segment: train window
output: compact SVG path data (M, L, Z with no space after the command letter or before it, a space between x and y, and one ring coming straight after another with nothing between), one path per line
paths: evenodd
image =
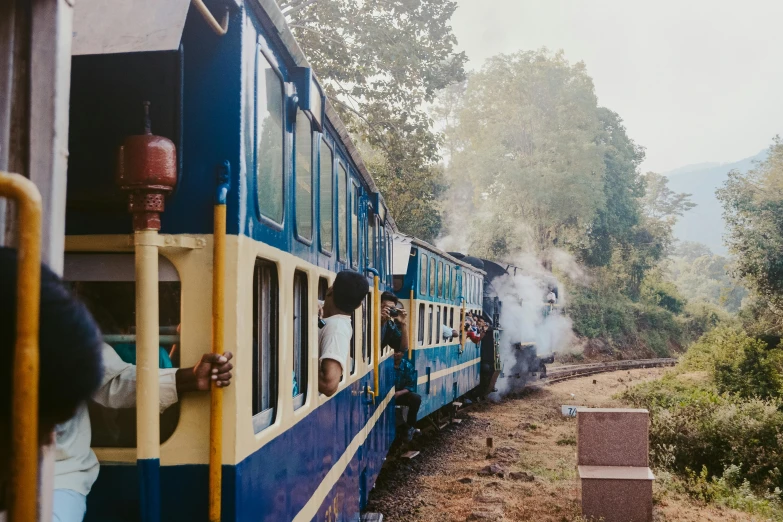
M454 276L452 282L452 299L456 300L459 297L458 292L458 273L455 269Z
M421 254L420 265L420 280L419 284L420 294L427 295L428 283L427 275L428 271L428 256L425 254Z
M320 233L321 249L327 252L331 252L333 245L333 154L331 149L323 138L320 143L319 177L320 215Z
M294 354L293 385L294 409L301 407L306 399L308 383L309 337L309 323L308 277L306 273L298 270L294 273L293 298L293 328Z
M356 311L354 310L351 314L351 318L352 336L350 341L349 350L349 363L350 367L349 372L351 375L355 374L356 368L356 344L358 341L356 333Z
M120 359L127 363L136 364L136 348L135 275L133 254L98 253L90 254L65 253L64 278L72 290L85 304L101 329L104 341L113 347ZM181 284L175 267L162 255L159 259L159 331L160 337L159 366L172 374L180 365L180 352L178 340L178 328L181 310ZM136 407L117 408L115 403L111 409L92 401L88 404L92 434L92 447L123 447L132 448L136 446ZM179 403L175 403L160 414L160 443L168 440L177 427L180 411Z
M324 277L320 277L318 284L318 300L323 301L325 300L326 295L329 285L328 280Z
M437 276L436 267L436 261L435 257L430 259L429 292L429 296L435 296L436 280Z
M312 237L312 203L313 199L312 188L312 125L307 116L301 111L297 111L295 138L296 157L295 162L296 231L299 236L309 241Z
M445 275L443 262L439 262L438 271L438 297L445 297L444 288L444 277Z
M376 243L377 229L375 219L369 217L368 222L368 232L369 236L366 245L366 252L367 266L372 267L376 267L375 256L375 249Z
M424 344L425 334L425 305L421 303L419 307L418 320L418 343L420 346Z
M397 292L403 289L404 283L405 275L401 274L396 274L394 275L393 276L393 289L396 293Z
M386 260L385 262L386 254L385 229L379 221L378 231L379 229L379 248L378 252L379 264L379 271L381 281L385 280L386 268Z
M358 267L359 253L359 226L358 219L360 199L360 189L352 179L351 184L352 189L351 192L352 197L351 206L351 226L352 248L352 255L351 260L354 267Z
M449 324L450 328L454 329L454 307L450 307L450 317Z
M347 171L341 162L338 165L337 187L338 195L338 233L339 255L340 260L348 262L348 243L347 214L348 210L347 205Z
M284 184L283 161L284 156L283 135L283 85L281 79L263 55L259 55L257 75L257 127L256 144L257 195L260 214L282 225L284 209Z
M438 345L441 341L441 336L442 326L441 317L442 307L438 305L437 310L437 320L435 324L436 342Z
M372 335L372 300L373 298L371 294L368 294L365 299L363 306L364 319L363 342L363 358L367 360L368 364L372 362L372 354L373 348Z
M253 282L253 394L252 398L254 430L258 432L274 423L277 403L278 382L277 369L278 364L279 290L277 267L274 263L258 258L255 263Z
M428 345L433 345L433 305L429 305L428 308Z

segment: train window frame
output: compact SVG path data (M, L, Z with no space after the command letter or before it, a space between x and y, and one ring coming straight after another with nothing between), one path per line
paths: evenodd
M436 295L437 273L437 261L434 256L430 257L429 278L429 295L433 297L437 296Z
M445 298L444 289L444 276L445 274L443 261L439 261L438 268L438 297Z
M350 208L351 246L350 250L351 260L351 266L358 269L360 252L359 247L359 217L360 211L359 206L361 199L361 188L356 179L351 176L350 183L351 190L349 191L350 199Z
M434 307L431 303L428 307L428 326L429 324L428 333L428 346L433 346L433 330L432 325L433 327L434 311Z
M253 333L253 378L251 382L253 389L251 402L253 417L253 427L256 434L273 425L278 417L280 382L279 376L280 350L280 277L278 263L257 256L253 266L253 286L252 295L253 303L249 310L252 315ZM270 275L269 284L269 316L264 313L259 289L260 283L259 269L267 269ZM268 364L261 362L262 340L263 335L258 330L263 329L268 325L269 343ZM267 402L269 406L265 408L257 404L262 400L263 389L261 378L261 373L267 375L269 397ZM261 364L264 370L258 369Z
M299 366L298 384L300 393L293 395L293 409L296 410L303 406L307 400L309 387L309 363L310 343L309 332L310 328L309 287L309 278L307 272L299 269L294 271L292 308L293 312L292 318L293 342L293 358L292 356L294 378L297 378L297 361Z
M425 304L420 302L418 313L418 323L417 327L418 333L417 337L419 346L424 346L425 334Z
M319 246L322 253L331 256L334 249L334 233L335 229L334 222L335 169L334 152L324 134L319 141L319 188L318 192L319 202L318 210L319 218ZM325 174L323 170L324 164L324 147L328 152L329 173ZM324 240L326 231L328 234L328 247ZM328 217L328 232L325 224L324 217ZM328 212L325 212L324 204L326 201L328 205ZM324 186L328 187L328 194L324 194ZM328 178L328 183L324 183L326 175Z
M294 185L294 222L295 236L299 241L308 245L312 244L315 225L314 214L314 156L313 151L314 145L312 121L308 115L301 110L297 110L296 117L294 123L294 167L293 171ZM300 219L300 211L302 206L300 203L300 159L305 159L300 156L300 132L305 129L300 129L300 117L306 122L309 140L309 151L307 161L309 165L309 202L307 210L309 210L310 230L309 236L302 233L302 227ZM303 128L306 124L302 123ZM304 215L301 216L303 220Z
M286 201L287 194L286 181L286 156L288 152L286 144L286 111L285 111L287 95L286 83L282 73L273 58L268 55L262 44L258 42L256 56L255 87L254 142L254 172L256 213L259 221L276 230L283 230L285 225ZM268 191L261 191L261 177L259 173L259 159L262 155L258 153L260 140L259 123L260 107L258 94L259 88L259 81L262 70L267 70L263 65L262 59L267 63L268 67L278 78L280 85L280 107L281 135L280 150L281 154L280 161L280 217L279 221L272 216L265 215L260 196Z
M437 320L435 326L435 333L437 340L436 344L442 344L442 324L441 320L442 318L442 311L443 307L439 306L437 308Z
M428 295L429 283L428 284L429 263L429 259L427 254L422 253L420 257L420 272L419 291L420 295Z
M451 299L456 300L460 297L458 291L458 275L460 272L459 270L455 269L453 274L452 289L451 288L452 295Z
M338 235L337 242L338 260L348 264L350 263L350 256L348 225L349 220L348 217L349 208L348 193L348 171L342 159L338 159L337 164L337 227Z

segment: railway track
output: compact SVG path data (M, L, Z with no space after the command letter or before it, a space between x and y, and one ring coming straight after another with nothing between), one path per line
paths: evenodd
M578 365L559 366L554 368L548 369L546 378L530 384L532 386L542 386L574 378L587 376L600 373L629 369L663 367L676 365L677 359L671 358L659 358L657 359L631 360L614 361L601 363L594 363Z

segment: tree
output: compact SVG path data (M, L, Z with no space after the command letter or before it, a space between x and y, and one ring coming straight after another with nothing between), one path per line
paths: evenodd
M296 37L353 137L380 152L368 166L380 187L385 189L384 196L401 229L424 239L434 240L440 229L440 214L436 202L442 187L442 171L438 168L440 136L432 130L432 122L424 107L433 100L437 91L464 78L465 54L455 52L456 39L448 23L456 8L456 2L449 0L282 0L280 5Z
M603 179L605 146L600 137L605 131L598 113L593 84L582 63L570 64L561 52L555 53L543 50L491 57L480 71L470 76L456 111L457 123L447 131L446 139L453 151L447 175L452 184L472 184L473 204L483 218L477 220L482 227L474 232L484 235L504 227L505 250L518 250L529 243L533 251L542 252L551 247L573 244L581 238L595 218L596 211L605 206ZM489 240L495 250L502 245Z
M733 272L752 290L767 303L778 317L783 316L783 144L779 137L775 137L767 158L754 169L744 175L736 171L730 173L724 186L717 191L718 199L722 202L728 230L726 241L736 260Z
M604 131L598 138L604 146L604 162L605 166L603 187L606 202L605 207L598 209L596 216L586 235L585 240L580 249L580 259L589 266L605 266L610 263L615 248L628 246L634 233L634 228L639 224L641 215L639 199L644 193L644 185L638 173L638 168L644 158L644 150L633 142L628 136L619 115L605 108L598 108L598 113Z
M676 193L668 187L668 178L660 174L652 172L648 172L644 177L646 185L645 194L643 201L643 207L647 216L652 219L667 222L673 226L677 218L682 216L686 211L693 208L697 205L690 201L691 194L683 193Z

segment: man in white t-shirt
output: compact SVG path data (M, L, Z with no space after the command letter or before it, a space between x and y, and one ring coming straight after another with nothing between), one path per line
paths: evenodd
M369 291L369 285L366 277L358 272L345 270L338 273L333 284L327 291L322 310L323 323L319 331L319 392L331 397L336 392L347 364L353 330L351 322L351 315L362 303Z

